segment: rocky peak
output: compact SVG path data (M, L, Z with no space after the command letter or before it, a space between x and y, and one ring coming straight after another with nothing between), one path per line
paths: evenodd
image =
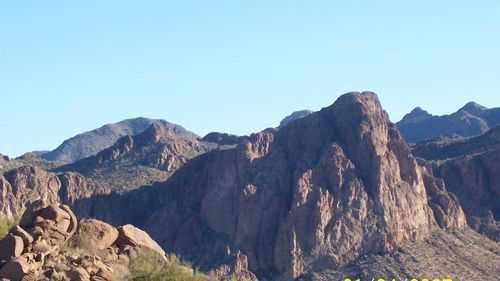
M488 109L488 108L485 107L472 101L467 103L464 106L458 110L461 111L465 111L472 114L476 115L480 114Z
M431 114L419 107L414 108L410 113L406 114L400 122L403 124L412 124L422 122L433 116Z
M261 273L264 278L290 280L306 270L342 266L362 254L390 252L404 242L425 239L437 227L460 227L466 224L462 209L454 197L448 195L446 188L441 182L432 180L433 175L417 162L382 108L376 94L369 92L344 94L332 105L293 122L279 130L267 130L253 135L235 148L213 151L190 161L165 182L121 197L123 205L143 205L140 218L135 214L119 219L143 226L164 248L175 252L205 268L214 268L228 257L228 252L237 253L251 271Z

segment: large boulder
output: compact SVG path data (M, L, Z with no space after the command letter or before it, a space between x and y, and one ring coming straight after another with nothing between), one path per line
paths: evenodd
M118 228L118 238L115 243L116 246L121 247L128 245L130 246L147 248L153 250L159 254L164 257L165 253L161 247L145 232L142 230L133 226L129 224Z
M21 237L10 234L7 237L0 242L0 261L5 260L3 261L8 260L14 257L19 257L22 253L24 249L24 243L22 238Z
M104 222L92 219L85 219L80 221L78 230L76 234L74 235L73 240L75 240L77 244L83 245L94 248L98 250L102 250L106 249L110 247L114 244L118 237L118 230L112 226Z

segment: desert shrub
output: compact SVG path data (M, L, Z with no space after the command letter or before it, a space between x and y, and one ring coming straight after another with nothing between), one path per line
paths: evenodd
M13 226L17 225L20 219L20 216L17 216L13 219L9 219L2 217L0 217L0 239L5 237Z
M189 265L180 261L179 258L172 254L168 256L168 261L166 262L157 256L149 254L142 254L131 260L130 271L132 276L132 280L137 281L215 281L216 279L192 269Z

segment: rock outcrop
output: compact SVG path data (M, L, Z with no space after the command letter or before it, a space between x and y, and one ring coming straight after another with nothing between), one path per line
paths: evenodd
M69 171L77 172L107 185L113 190L118 192L129 191L143 185L149 185L156 181L164 181L190 159L217 147L217 145L200 141L190 135L180 135L171 127L152 124L146 131L134 136L128 135L121 138L112 146L101 151L95 155L58 168L56 172Z
M213 132L209 133L201 139L201 141L219 144L220 145L233 145L241 143L249 138L247 137L249 136L240 136L224 133L216 132Z
M276 129L280 129L292 122L299 119L307 116L313 113L313 111L309 110L302 110L300 111L296 111L291 114L288 116L287 116L282 120L281 120L279 125Z
M165 182L131 192L119 198L113 197L96 206L92 214L120 224L131 223L144 228L165 250L174 252L205 269L212 269L232 263L236 268L247 265L249 270L264 278L290 280L305 271L342 266L366 253L384 253L392 251L404 242L424 239L439 227L448 228L465 226L465 216L455 197L448 193L444 184L432 176L432 169L419 165L393 124L390 123L375 94L365 92L345 94L331 106L297 120L278 130L271 129L253 135L235 148L211 151L189 161ZM133 206L130 210L113 215L102 209L103 204L113 204L113 209Z
M55 204L47 205L42 201L36 201L28 207L21 220L20 225L12 229L6 238L0 241L0 278L16 281L21 280L86 280L97 281L116 280L115 276L122 273L116 271L117 265L128 266L133 255L137 255L142 252L152 253L167 261L165 254L153 240L144 232L130 225L122 227L122 231L102 222L94 220L84 220L79 223L73 213L68 206Z
M435 116L431 115L427 112L419 107L416 108L411 112L403 117L403 119L396 124L403 137L407 143L417 143L421 141L431 139L437 137L449 137L455 135L466 137L480 135L495 127L500 124L500 108L495 108L489 109L473 102L469 102L456 112L449 115Z
M111 146L123 136L140 134L146 130L153 124L169 129L177 135L193 138L198 138L195 134L186 130L180 126L163 120L143 118L135 118L133 119L128 119L115 123L105 125L97 129L77 135L65 141L53 151L41 155L44 159L54 161L60 161L69 163L94 155L102 150Z
M35 166L23 166L0 175L0 216L10 219L17 214L21 214L30 203L41 199L50 204L64 203L75 207L75 211L80 214L88 213L92 199L95 195L110 194L109 189L76 173L69 173L57 174L49 172ZM89 198L85 203L80 199ZM77 206L74 206L78 200Z

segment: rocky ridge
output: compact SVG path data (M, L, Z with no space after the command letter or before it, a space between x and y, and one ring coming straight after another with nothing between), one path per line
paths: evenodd
M469 102L456 112L449 115L435 116L430 114L426 111L418 107L404 116L402 120L396 123L396 126L407 143L415 143L441 136L448 137L455 135L466 137L476 136L484 133L500 124L500 108L493 108L489 109L474 102Z
M169 177L179 168L190 159L217 147L217 145L200 141L190 135L186 136L179 136L177 132L168 126L152 124L146 131L134 136L128 135L121 138L112 146L103 150L95 155L58 168L54 171L60 172L69 171L77 172L108 186L113 190L120 192L126 191L158 181L164 181Z
M105 125L97 129L77 135L64 141L61 145L54 150L41 155L41 158L52 161L59 161L69 163L91 156L112 145L121 138L128 135L135 135L141 133L147 129L153 124L168 128L177 135L193 138L197 138L197 135L184 129L183 127L163 120L143 118L139 118L127 119L119 122Z

